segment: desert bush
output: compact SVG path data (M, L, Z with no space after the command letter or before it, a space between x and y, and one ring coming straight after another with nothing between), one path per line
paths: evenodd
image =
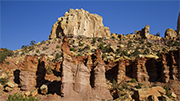
M33 39L30 43L30 45L34 45L35 43L35 41Z
M138 85L134 87L138 88L136 89L141 89L143 84L142 83L138 83Z
M122 52L121 48L118 48L116 51L117 54Z
M165 52L166 50L166 48L163 48L162 51Z
M106 54L102 54L102 58L103 60L106 56Z
M0 83L3 85L9 81L9 79L7 78L0 78Z
M100 50L104 53L108 53L112 51L110 47L110 44L106 46L102 49Z
M103 49L104 47L102 43L101 42L98 46L99 49Z
M36 53L39 53L39 50L36 50Z
M147 48L148 49L144 50L144 54L149 54L150 52L151 51Z
M6 48L0 48L4 51L0 51L0 62L1 64L4 60L5 62L6 57L9 56L13 56L14 55L13 51L9 50Z
M122 55L128 56L129 58L130 54L128 54L128 51L127 50L123 50L125 51L122 51Z
M56 53L55 60L56 60L61 57L63 57L58 53Z
M118 85L115 79L113 79L112 84L112 86L114 90L118 89Z
M123 89L128 89L128 85L125 83L124 83L121 85Z
M74 52L78 50L72 47L70 47L70 51L74 51Z
M10 64L8 60L6 63L8 66Z
M49 48L45 47L43 47L42 51L43 49L43 51Z
M135 56L139 55L140 54L142 53L138 50L139 48L138 46L132 54Z
M59 44L58 46L57 44L56 48L60 48Z
M96 43L96 38L93 38L92 42L93 44Z
M149 47L153 46L153 44L149 42L147 43L147 47Z
M39 99L37 99L34 97L22 97L24 96L17 93L13 93L15 94L13 95L10 94L8 97L7 101L39 101Z
M98 38L98 42L102 42L102 38Z
M53 72L50 65L49 65L46 70L46 73L49 75L53 73Z
M83 46L85 44L81 43L81 42L80 40L79 42L79 46Z
M84 47L84 51L85 49L89 50L90 48L90 46L88 45Z
M169 91L169 86L168 88L165 84L164 88L166 91L166 97L167 95L170 99L171 97L171 95Z
M132 83L136 83L137 82L135 78L132 78L130 82Z
M155 36L160 36L160 35L159 31L158 34L157 32Z

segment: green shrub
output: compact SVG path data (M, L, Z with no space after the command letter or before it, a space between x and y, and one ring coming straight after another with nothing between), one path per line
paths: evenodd
M167 50L164 48L161 50L164 52Z
M102 38L98 38L98 42L102 42Z
M49 75L53 73L53 72L50 65L49 65L47 69L46 68L46 73Z
M116 50L116 53L121 53L122 52L121 48L120 48Z
M136 83L137 82L135 78L132 78L130 82L132 83Z
M36 50L36 53L39 53L39 50Z
M123 89L128 89L128 85L125 83L124 83L121 85Z
M59 39L58 43L62 42L60 41Z
M135 56L139 55L140 54L142 53L138 50L139 48L138 46L132 54Z
M125 51L122 51L122 54L129 57L130 55L130 53L129 55L127 50L123 50Z
M141 45L142 44L144 43L144 40L139 40Z
M153 46L153 44L149 42L147 44L148 48L149 47Z
M138 85L134 87L138 88L136 89L141 89L143 84L142 83L138 83Z
M79 46L83 46L85 44L81 43L81 42L80 40L79 42Z
M47 48L48 47L43 47L43 50L46 50Z
M3 85L9 81L8 78L0 78L0 83Z
M106 56L106 54L102 54L102 58L103 60Z
M96 38L93 38L92 42L93 44L96 43Z
M89 50L90 48L90 46L88 45L84 47L84 51L85 49Z
M15 55L14 54L13 51L9 50L6 48L0 48L4 51L0 51L0 62L1 64L4 60L5 62L6 57L11 56Z
M78 50L72 47L70 47L70 51L73 51L74 52Z
M151 51L147 48L144 52L144 54L149 54L150 52Z
M167 44L168 47L170 47L174 44L173 43L172 41L168 41Z
M100 43L98 47L98 48L102 50L104 47L102 43Z
M100 50L104 53L108 53L112 51L110 47L110 44L106 46L102 49Z
M13 95L10 94L8 97L7 101L39 101L39 99L37 99L34 97L22 97L24 96L17 94L19 93L16 93Z
M56 48L60 48L59 44L58 46L57 44Z
M167 95L170 99L172 97L169 91L169 86L168 88L165 84L164 88L166 91L166 97Z
M160 35L159 31L158 34L157 32L155 36L160 36Z
M118 87L118 85L115 79L113 79L112 84L113 89L116 90Z
M34 45L35 43L35 41L33 39L30 44L30 45Z
M8 66L10 64L8 60L6 63Z
M55 60L56 60L61 57L63 57L58 53L56 53Z

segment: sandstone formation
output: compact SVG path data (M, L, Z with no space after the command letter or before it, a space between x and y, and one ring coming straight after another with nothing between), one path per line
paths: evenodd
M177 24L177 32L180 32L180 11L179 14Z
M74 37L80 36L89 37L105 37L107 38L111 36L111 35L110 31L108 27L104 27L104 26L102 22L103 18L100 16L96 14L92 14L87 11L86 11L82 9L69 9L69 11L65 13L66 14L62 17L58 18L58 20L53 26L51 33L49 37L49 39L58 38L63 37L61 36Z
M150 88L139 89L136 91L135 92L133 96L136 100L143 100L144 98L148 98L149 96L156 95L154 96L159 97L165 94L166 94L166 92L162 87L159 86Z
M22 68L19 76L20 80L20 82L19 86L21 86L21 89L27 91L27 90L31 90L35 88L36 84L36 73L38 65L38 61L37 56L33 57L34 56L27 55L25 58L23 63L22 64Z
M142 58L139 58L135 60L135 64L134 64L132 77L137 79L137 81L141 82L145 81L149 81L149 77L145 64L146 63L146 59Z
M176 31L170 28L168 28L165 32L165 38L169 40L171 40L177 37L177 35Z
M136 31L135 34L145 39L149 38L149 27L151 26L147 25L140 31Z
M68 39L67 41L66 36L63 40L62 50L63 52L62 72L62 80L61 95L63 96L62 100L72 100L87 101L91 100L112 99L112 98L107 87L105 79L105 69L104 64L102 60L100 50L96 50L95 58L96 57L94 64L93 63L91 58L89 55L87 64L89 64L89 66L87 66L77 58L73 57L69 50L68 43ZM92 66L93 64L93 67L89 67Z
M124 61L119 61L118 68L117 82L118 84L122 82L125 78L126 74L126 66Z

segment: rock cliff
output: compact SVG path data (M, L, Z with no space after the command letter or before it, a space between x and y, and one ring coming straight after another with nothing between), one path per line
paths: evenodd
M96 14L92 14L87 11L86 11L82 9L69 9L69 11L65 13L66 14L62 17L58 18L58 21L53 25L51 33L48 39L59 38L63 36L72 37L76 37L80 36L85 37L106 37L106 38L111 36L111 35L110 31L108 27L104 27L103 23L102 22L103 18L100 16Z

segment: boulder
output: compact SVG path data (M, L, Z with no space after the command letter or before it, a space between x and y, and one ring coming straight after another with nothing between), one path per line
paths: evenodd
M136 100L144 100L142 99L147 98L151 95L155 95L157 97L163 96L155 89L153 88L141 88L143 89L139 89L134 92L133 98Z
M173 92L172 91L171 95L174 99L175 98L178 96Z
M159 101L159 100L156 95L151 95L148 97L148 101Z
M111 34L108 27L104 27L103 22L102 24L103 19L102 17L96 14L92 14L87 11L86 11L83 9L69 9L69 11L65 13L66 14L62 17L58 18L58 21L54 24L50 34L49 39L58 38L65 36L70 37L84 36L87 37L104 37L106 38L111 36Z
M176 31L170 28L168 28L165 32L165 38L169 40L171 40L177 37L177 35Z
M48 86L45 84L43 84L40 88L41 93L43 94L47 94L48 92Z

